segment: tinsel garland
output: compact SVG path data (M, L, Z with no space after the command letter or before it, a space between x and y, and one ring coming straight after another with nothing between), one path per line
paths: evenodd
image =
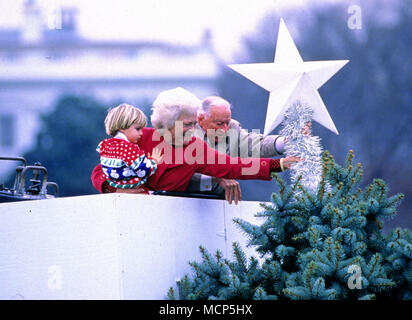
M285 156L295 156L303 159L303 160L291 166L291 178L292 182L295 182L299 176L302 176L300 183L310 191L315 193L321 180L322 174L322 155L323 149L320 142L322 140L317 136L312 136L311 132L304 134L302 131L306 124L312 120L313 113L312 109L301 101L297 100L286 110L284 119L282 123L281 135L287 138L285 144Z

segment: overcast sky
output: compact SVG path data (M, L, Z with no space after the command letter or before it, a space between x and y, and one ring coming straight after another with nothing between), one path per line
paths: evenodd
M78 8L78 29L82 36L91 38L106 39L143 39L164 40L187 43L198 42L205 28L210 28L213 33L214 45L220 56L225 59L230 58L235 50L239 48L239 39L243 34L253 32L258 22L267 12L275 10L281 14L284 8L293 4L304 10L308 1L304 0L144 0L36 0L44 13L45 24L47 24L47 16L60 5L74 6ZM24 0L0 0L0 28L9 27L17 27L24 24L24 16L22 10Z

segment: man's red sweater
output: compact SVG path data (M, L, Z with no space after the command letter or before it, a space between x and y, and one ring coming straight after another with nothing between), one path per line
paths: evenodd
M270 171L281 171L278 159L262 158L236 158L223 154L219 153L214 149L210 147L202 140L198 138L193 138L189 144L181 148L176 148L164 142L163 139L154 128L143 128L143 133L138 143L139 147L147 154L151 154L154 147L164 148L164 157L155 174L149 177L145 186L153 190L176 191L185 191L189 183L192 176L196 172L215 177L221 178L243 180L255 179L264 180L271 180ZM103 192L102 187L107 178L102 171L100 164L94 168L91 177L93 185L99 192Z

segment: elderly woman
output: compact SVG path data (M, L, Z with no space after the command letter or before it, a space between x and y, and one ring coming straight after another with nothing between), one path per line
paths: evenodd
M271 180L271 172L277 172L289 168L291 164L300 160L294 156L282 159L259 158L234 158L224 154L218 153L215 149L211 148L201 139L193 137L193 131L196 124L197 114L201 101L193 94L182 88L177 88L161 92L153 103L151 120L154 128L143 128L143 133L138 143L139 147L147 153L151 153L155 147L163 149L164 154L163 162L158 165L157 173L148 178L146 186L153 190L178 191L185 191L193 174L197 172L207 175L221 178L246 180L250 179ZM95 188L101 192L115 192L116 190L110 187L105 183L106 179L99 164L93 171L91 179Z

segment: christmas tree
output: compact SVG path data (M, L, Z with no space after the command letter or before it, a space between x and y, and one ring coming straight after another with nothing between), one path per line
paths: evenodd
M256 215L265 219L261 225L254 225L240 219L234 221L242 228L249 238L249 245L254 246L265 262L261 263L254 257L247 258L237 243L233 243L234 261L226 260L218 250L213 256L205 248L200 247L203 261L189 263L195 272L193 276L186 275L178 283L178 298L183 299L377 299L381 298L412 299L412 230L397 228L385 236L382 231L383 220L396 215L396 208L403 195L388 196L388 188L382 180L376 179L363 190L356 187L362 175L361 165L352 166L353 153L349 152L345 167L339 166L328 152L324 152L322 178L316 193L310 192L301 184L299 179L289 186L277 174L275 177L280 189L279 193L272 194L272 205L262 205L264 211ZM175 293L170 289L169 298L176 298ZM327 191L327 180L330 184L331 190Z
M345 165L341 167L327 151L322 153L319 137L313 137L310 132L302 132L305 124L314 120L338 135L337 130L317 90L348 62L347 60L313 61L303 61L283 20L281 19L274 62L249 64L228 65L234 70L270 92L264 134L268 134L280 124L284 124L280 134L286 137L286 156L297 156L303 160L291 169L291 183L287 183L276 174L274 176L280 191L272 194L271 205L261 204L264 211L256 214L263 219L262 225L254 225L240 219L233 220L249 238L248 245L253 246L263 262L254 257L248 258L237 243L233 244L234 260L230 261L218 250L213 256L201 246L202 261L189 263L195 272L192 276L187 275L178 282L178 298L183 299L394 299L412 299L412 230L398 228L385 235L383 231L383 220L393 217L403 196L399 194L389 197L387 184L380 179L376 179L365 188L361 188L362 166L353 164L354 153L349 151ZM171 287L168 294L170 299L176 298L176 294Z
M186 275L178 283L178 295L171 287L168 294L169 299L348 299L412 299L412 230L398 228L385 235L382 230L384 220L393 217L403 195L388 196L388 188L382 179L376 179L364 189L359 187L362 176L362 166L353 164L354 153L349 151L345 165L341 167L326 150L321 156L320 138L301 134L303 124L311 119L311 110L297 101L286 111L282 132L287 138L286 155L300 156L305 160L292 169L291 184L287 183L276 174L274 176L280 191L272 194L271 205L261 204L264 211L256 214L263 219L262 225L254 225L240 219L233 220L249 238L248 245L253 246L263 262L252 256L248 259L237 243L233 243L234 261L229 261L219 250L213 255L201 246L202 262L190 262L194 272L192 276Z

